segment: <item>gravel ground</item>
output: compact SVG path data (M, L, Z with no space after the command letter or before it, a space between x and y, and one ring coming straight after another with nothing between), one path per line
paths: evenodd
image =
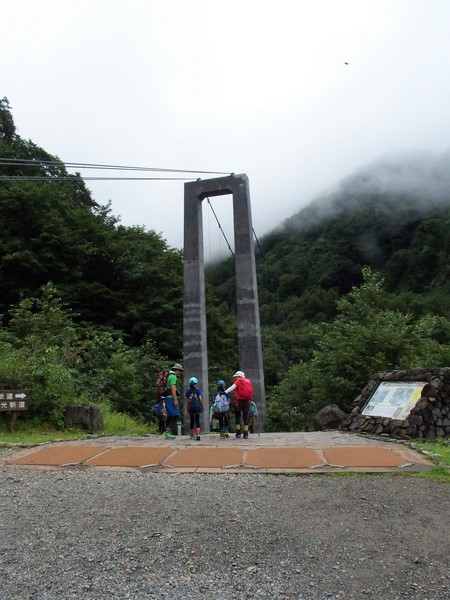
M389 475L378 476L336 477L311 475L293 477L256 474L171 474L94 470L53 470L6 467L0 468L0 600L88 599L92 600L161 598L168 599L390 599L448 600L450 596L449 486L441 483Z

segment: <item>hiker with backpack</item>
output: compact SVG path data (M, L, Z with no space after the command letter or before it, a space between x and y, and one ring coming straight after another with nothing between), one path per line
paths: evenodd
M165 385L166 388L161 395L165 405L166 415L166 424L163 436L167 439L175 439L176 435L174 435L174 427L178 419L179 413L179 405L177 397L177 376L181 375L183 371L183 368L181 364L176 363L169 371Z
M244 439L248 439L248 422L250 406L250 402L253 398L253 387L250 379L245 377L245 373L243 371L237 370L233 376L235 380L231 386L224 391L227 394L234 392L235 416L236 438L242 438L241 425L241 415L242 413L243 425L243 435Z
M185 416L189 415L190 421L190 439L200 441L200 415L203 411L203 403L202 390L197 385L199 380L195 377L191 377L189 381L189 387L185 393L186 402L185 403Z
M225 380L219 380L217 386L217 390L213 398L212 409L212 416L218 419L219 425L220 439L225 439L230 437L229 428L229 411L230 405L229 403L230 395L225 392Z

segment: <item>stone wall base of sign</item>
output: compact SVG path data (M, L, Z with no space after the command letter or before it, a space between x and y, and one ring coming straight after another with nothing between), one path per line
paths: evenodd
M427 369L419 368L404 370L397 370L377 373L372 376L367 385L353 403L352 411L342 424L342 429L346 430L404 438L441 438L450 436L450 367L445 368ZM388 418L361 414L371 395L379 384L384 381L407 382L415 381L424 382L420 398L405 420L399 420Z
M93 433L103 430L103 421L101 413L98 407L94 405L66 405L64 412L64 418L65 426L70 428L70 427L87 430L88 432Z

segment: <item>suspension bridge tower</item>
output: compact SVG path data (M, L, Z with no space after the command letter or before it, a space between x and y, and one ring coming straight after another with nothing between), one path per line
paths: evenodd
M243 371L252 380L254 391L254 399L257 405L259 416L257 426L258 431L264 430L266 420L266 408L258 297L248 177L244 174L234 175L185 183L184 208L184 315L183 356L186 387L190 376L194 374L199 377L204 395L205 407L203 429L209 431L209 395L204 260L202 203L205 198L232 194L235 249L236 296L237 306L239 366L235 367Z

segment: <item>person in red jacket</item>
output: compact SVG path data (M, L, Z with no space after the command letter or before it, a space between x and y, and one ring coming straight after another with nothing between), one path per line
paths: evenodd
M225 391L226 394L234 392L235 416L236 438L241 438L241 415L242 413L243 427L243 435L244 439L248 438L248 423L250 403L253 397L253 388L250 379L245 377L245 372L238 370L233 376L235 379L234 383Z

